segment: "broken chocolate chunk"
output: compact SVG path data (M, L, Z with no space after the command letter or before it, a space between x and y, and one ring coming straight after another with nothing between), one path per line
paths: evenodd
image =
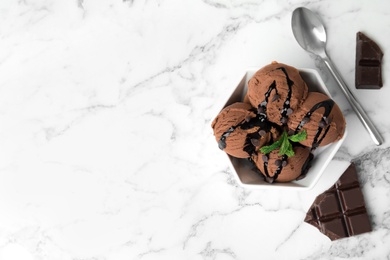
M261 137L263 137L267 134L266 131L262 130L261 130L258 132Z
M279 167L280 166L282 165L282 160L275 160L274 164Z
M286 117L282 117L280 120L281 123L283 124L287 124L288 120Z
M335 184L329 189L317 197L308 211L306 216L305 221L318 229L332 240L348 237L372 231L370 220L365 206L364 197L359 184L357 175L355 165L351 164Z
M280 99L280 95L276 94L273 96L273 97L271 102L275 102L276 100Z
M258 139L254 138L253 138L251 139L250 140L252 145L255 146L259 146L260 145L260 141Z
M357 89L379 89L383 86L382 77L382 70L381 65L383 54L382 50L379 47L375 42L362 33L358 31L356 41L356 55L355 78L355 84Z

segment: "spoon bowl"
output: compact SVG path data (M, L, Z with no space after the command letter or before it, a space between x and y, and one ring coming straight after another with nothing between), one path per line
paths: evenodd
M292 28L295 38L302 48L311 53L316 54L322 56L325 54L326 38L326 33L325 28L322 23L318 16L313 13L309 9L301 7L294 10L292 17Z
M292 29L294 36L301 47L308 52L318 55L322 59L347 99L365 128L376 145L379 145L383 143L383 138L378 131L367 115L364 110L345 83L328 56L326 52L326 40L327 40L325 27L318 16L310 10L303 7L299 7L293 11L291 23Z

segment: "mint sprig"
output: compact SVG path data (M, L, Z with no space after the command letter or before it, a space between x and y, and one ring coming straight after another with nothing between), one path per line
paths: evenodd
M260 152L264 154L267 154L280 147L278 155L286 155L289 157L294 156L295 154L293 150L292 143L290 142L299 142L304 140L307 138L307 134L305 130L302 131L296 134L289 136L288 135L286 131L283 131L281 138L270 145L268 146L264 146L260 148Z
M306 130L304 130L294 135L289 136L288 138L293 142L299 142L304 140L308 137L307 136Z
M280 146L281 140L278 140L276 141L270 145L268 146L264 146L260 148L260 152L264 154L267 154L278 148Z

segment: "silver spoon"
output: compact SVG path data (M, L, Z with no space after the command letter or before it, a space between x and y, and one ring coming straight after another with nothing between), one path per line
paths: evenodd
M352 93L344 82L342 78L329 58L326 52L325 45L326 47L326 32L324 26L317 15L308 9L300 6L299 8L295 9L292 15L292 31L297 41L304 50L317 55L323 60L330 72L335 79L344 94L360 120L370 135L370 136L376 145L381 145L384 141L382 137Z

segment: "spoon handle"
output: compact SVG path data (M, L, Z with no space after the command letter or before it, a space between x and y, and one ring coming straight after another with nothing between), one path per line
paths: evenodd
M376 128L363 109L345 83L335 67L327 55L324 55L322 58L330 72L335 79L345 96L356 113L358 117L368 132L369 132L370 136L376 145L381 145L384 141L378 130Z

